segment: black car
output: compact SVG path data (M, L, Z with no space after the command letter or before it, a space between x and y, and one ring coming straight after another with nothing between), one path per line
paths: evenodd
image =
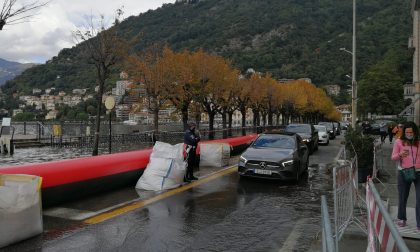
M332 122L319 122L318 125L322 125L327 127L327 130L329 134L329 138L331 139L335 139L336 135L335 127L334 126Z
M318 132L314 127L312 124L290 124L286 126L285 131L286 132L295 133L299 134L299 135L307 145L309 149L309 153L311 154L315 151L318 150L319 140Z
M265 178L269 179L290 180L300 180L301 174L307 171L309 162L309 152L306 145L298 134L273 132L260 134L256 140L250 145L240 157L238 165L238 172L240 176Z
M337 135L341 135L341 126L339 122L333 122L334 127L336 134Z

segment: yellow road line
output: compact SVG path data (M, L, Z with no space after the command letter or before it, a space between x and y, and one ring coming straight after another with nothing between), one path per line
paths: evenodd
M181 192L183 192L192 188L208 182L222 176L236 171L237 165L230 167L215 173L209 176L204 178L171 190L165 192L149 199L132 203L123 207L115 209L110 211L84 220L84 223L89 224L96 224L112 218L128 212L133 210L138 209L155 202L169 197Z

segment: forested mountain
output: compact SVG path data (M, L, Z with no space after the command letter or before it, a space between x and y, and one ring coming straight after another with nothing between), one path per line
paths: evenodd
M6 81L14 78L25 70L35 65L31 63L24 64L20 64L22 63L8 61L0 58L0 86L2 86Z
M177 51L182 49L195 50L202 48L207 52L219 54L231 60L236 67L242 71L251 68L261 72L271 72L275 78L310 78L315 85L340 84L343 88L351 83L345 74L351 74L351 55L338 49L344 47L351 51L352 33L352 1L343 0L207 0L190 3L178 2L174 4L167 4L156 10L128 18L119 24L117 28L128 41L140 34L141 39L134 46L134 50L143 50L154 42L165 44ZM398 68L398 81L404 82L411 81L411 60L412 54L407 47L408 38L412 32L410 9L410 1L402 0L357 0L357 78L361 81L369 70L376 65L386 66L380 70L387 71L386 65ZM45 64L28 69L21 75L7 83L3 88L4 93L18 92L27 93L34 87L42 88L55 87L65 91L74 88L92 88L96 85L93 67L82 61L77 47L69 49L63 49L60 53ZM110 79L108 88L114 80Z

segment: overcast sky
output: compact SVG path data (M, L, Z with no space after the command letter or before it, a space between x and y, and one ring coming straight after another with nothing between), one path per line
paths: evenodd
M124 18L145 12L150 9L155 9L161 6L165 3L172 3L176 0L50 0L48 5L39 10L37 15L29 22L8 26L6 25L0 33L0 58L12 61L23 63L33 62L34 63L44 63L49 59L57 55L60 50L64 48L71 48L74 44L74 39L72 33L78 29L86 26L86 20L92 15L98 17L103 14L110 25L113 21L115 10L123 6ZM30 1L28 0L17 0L18 4Z

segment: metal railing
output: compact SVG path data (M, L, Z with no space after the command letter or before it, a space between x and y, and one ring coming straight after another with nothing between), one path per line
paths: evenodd
M118 145L131 144L129 143L141 144L145 147L151 147L156 140L173 144L183 142L184 138L184 131L162 131L158 132L152 131L123 134L113 134L111 137L111 142ZM220 139L228 137L242 136L244 131L247 134L264 132L265 130L269 130L283 128L283 126L260 126L258 127L246 127L244 128L240 127L229 129L217 129L212 131L206 130L200 130L201 139L204 140ZM94 140L94 136L57 136L49 135L51 136L44 137L40 139L42 143L56 147L89 147L93 146ZM105 135L101 135L99 139L99 145L104 146L109 144L109 136Z
M323 194L321 197L321 217L322 237L322 251L325 252L335 252L335 245L334 238L332 232L330 218L328 210L328 207L325 194L324 196Z

